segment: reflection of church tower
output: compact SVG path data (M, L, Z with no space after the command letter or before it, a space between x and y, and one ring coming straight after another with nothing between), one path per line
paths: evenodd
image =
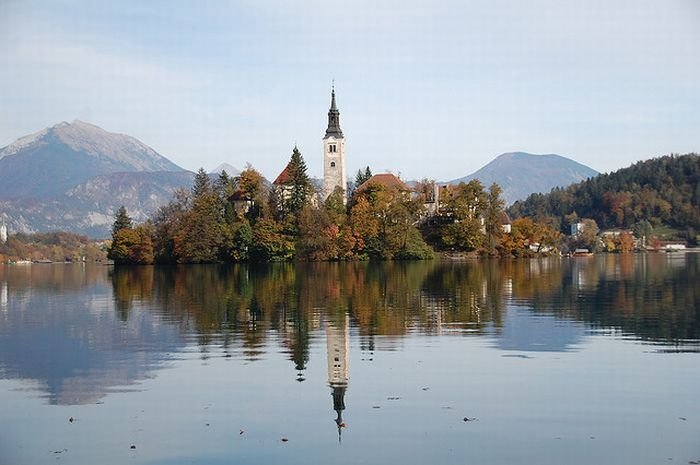
M337 415L335 421L338 428L339 441L341 436L341 429L345 426L342 417L342 412L345 408L344 398L348 384L349 376L349 323L347 314L342 328L335 327L330 324L326 325L327 347L328 379L329 385L332 390L333 404L333 408Z
M325 200L332 194L336 187L341 187L343 195L343 202L345 205L346 199L346 183L345 152L345 141L344 136L339 124L339 111L336 105L335 92L333 87L331 98L331 106L328 113L328 127L323 139L324 157L324 176L323 199Z
M7 241L8 232L5 224L4 219L0 219L0 244L1 244Z

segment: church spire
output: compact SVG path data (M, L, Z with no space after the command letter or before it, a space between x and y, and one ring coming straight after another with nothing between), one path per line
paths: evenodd
M331 102L331 106L328 113L328 127L324 139L332 136L336 138L343 138L343 134L339 124L339 111L337 108L335 95L334 84L332 85Z

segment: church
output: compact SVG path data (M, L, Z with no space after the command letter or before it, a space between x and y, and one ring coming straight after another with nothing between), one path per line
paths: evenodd
M341 129L339 119L340 113L337 107L334 85L331 92L331 101L330 108L328 112L328 124L323 141L323 184L321 188L320 197L321 202L325 201L338 187L342 190L343 203L347 204L347 176L345 158L345 139ZM289 182L288 167L286 167L275 180L273 184L277 189L281 198L289 194ZM294 150L298 151L296 145Z
M331 105L328 114L328 126L323 141L323 161L324 165L323 172L324 176L323 181L323 200L327 199L339 186L342 191L343 203L347 203L347 183L345 157L345 139L342 131L340 127L339 117L340 113L337 107L334 85L331 94Z

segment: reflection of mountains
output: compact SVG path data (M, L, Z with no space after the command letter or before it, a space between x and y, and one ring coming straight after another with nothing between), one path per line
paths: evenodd
M640 256L604 256L586 259L462 262L422 262L281 264L262 266L195 266L166 268L144 267L114 269L65 266L0 267L0 368L5 376L37 380L54 403L77 403L94 401L114 386L127 385L145 377L162 362L165 354L196 342L205 357L210 347L217 347L227 355L256 360L272 345L282 344L302 381L312 342L319 337L325 321L342 328L347 316L362 345L376 351L392 347L392 342L410 334L484 334L495 338L495 346L505 350L566 350L578 344L588 328L611 328L636 338L672 345L696 347L700 334L699 263L697 254Z
M0 373L1 377L35 380L40 390L46 392L51 404L82 404L95 402L115 386L125 386L146 378L151 370L162 362L165 353L183 346L176 328L160 324L149 311L139 310L126 323L118 319L109 292L106 268L55 265L5 268L0 268L0 286L6 289L7 299L0 310Z

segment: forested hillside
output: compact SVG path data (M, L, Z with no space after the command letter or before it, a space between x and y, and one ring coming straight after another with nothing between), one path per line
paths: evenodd
M548 218L552 222L559 225L562 231L568 232L568 225L584 218L594 219L601 229L622 228L632 228L647 221L653 228L669 227L677 231L678 238L687 240L692 244L698 244L700 229L700 155L692 153L684 155L671 155L639 162L631 166L612 173L601 175L565 188L556 188L547 194L533 194L523 201L516 202L509 210L510 215L515 218L526 216L542 219Z

